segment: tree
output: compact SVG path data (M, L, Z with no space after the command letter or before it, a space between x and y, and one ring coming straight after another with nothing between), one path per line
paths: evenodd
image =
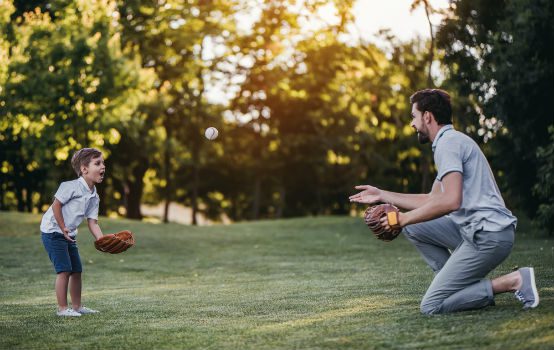
M547 0L496 0L492 1L458 0L451 3L452 14L442 24L437 37L439 46L444 52L444 60L449 68L449 84L457 88L460 95L468 97L467 110L481 123L475 128L483 141L491 144L487 147L495 168L499 169L500 184L515 204L533 216L544 199L537 198L537 193L529 190L539 181L537 175L540 164L537 151L548 146L551 142L547 128L554 123L554 116L550 104L554 91L554 68L552 64L554 57L554 4Z
M5 136L4 141L7 152L4 159L11 174L11 188L16 194L18 210L30 210L49 202L55 186L60 180L71 176L69 161L71 152L82 147L97 147L105 151L105 156L109 158L109 149L106 145L117 143L120 135L113 127L116 121L128 117L136 105L134 91L139 81L135 61L122 52L111 13L114 9L113 3L106 1L87 2L81 1L68 4L59 4L51 10L57 14L57 21L53 21L48 14L37 9L10 23L13 33L7 67L7 78L1 95L2 117L0 130Z
M538 170L538 180L533 189L534 194L541 199L541 203L539 205L537 216L535 221L539 226L547 229L550 235L554 234L554 150L554 125L549 128L551 143L545 147L540 147L538 150L538 157L540 166Z
M294 216L299 215L349 212L348 193L352 191L354 185L371 177L372 183L392 184L388 188L406 188L415 172L414 159L420 153L403 152L400 145L413 144L413 137L402 116L409 115L406 91L413 92L412 86L425 87L425 56L412 42L398 49L395 42L392 58L372 45L355 45L342 43L339 39L349 21L345 6L340 8L337 24L324 26L312 32L303 33L298 24L298 14L289 12L285 2L270 2L262 12L260 21L255 24L251 36L243 39L246 43L241 53L249 58L250 66L244 68L246 79L232 105L239 117L246 117L246 126L258 134L251 146L248 167L246 173L257 174L251 181L254 186L252 203L262 203L255 196L265 197L275 216ZM300 39L291 41L281 37L284 27L289 35ZM257 190L260 181L264 184L261 188L265 194ZM320 1L311 11L327 2ZM403 51L412 55L404 59Z
M164 178L158 185L165 203L164 221L167 221L169 204L180 190L186 189L188 202L193 207L192 222L196 225L199 197L199 175L203 162L203 131L207 125L214 124L218 118L212 114L213 109L207 102L205 97L207 78L210 72L213 74L219 62L224 58L225 54L214 56L210 46L225 47L225 42L233 37L232 12L232 3L225 1L153 1L119 1L119 10L122 16L123 29L122 33L123 41L140 53L144 67L152 69L157 77L155 81L157 100L143 108L152 124L160 127L164 131L159 135L163 140L155 161L151 164ZM142 179L148 167L143 160L136 163L142 170L137 173L135 191L142 187ZM176 182L176 174L189 171L193 176L189 178L179 177L186 182Z

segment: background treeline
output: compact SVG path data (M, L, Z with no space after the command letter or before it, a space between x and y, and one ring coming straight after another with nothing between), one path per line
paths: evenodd
M549 0L453 0L439 27L432 27L431 40L401 41L385 30L376 44L349 35L354 19L352 0L164 0L28 1L0 0L0 210L41 211L49 204L60 181L74 178L68 159L78 147L97 147L104 152L108 170L106 181L99 187L102 213L141 219L140 203L165 204L176 202L192 208L194 224L199 213L215 219L224 213L233 220L348 213L355 208L346 200L356 184L368 183L403 192L429 191L435 172L429 147L420 147L410 127L409 94L424 87L441 87L453 93L456 127L477 139L489 157L510 208L526 211L546 232L554 232L554 76L554 3ZM319 17L321 7L335 6L337 19L330 24ZM220 137L211 143L202 136L208 125L220 129ZM413 7L423 6L430 17L435 11L426 0L414 0Z

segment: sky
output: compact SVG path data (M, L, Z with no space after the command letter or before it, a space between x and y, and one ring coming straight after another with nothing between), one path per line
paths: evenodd
M356 18L356 24L362 37L367 40L373 41L373 35L379 30L383 28L389 28L398 37L402 40L408 40L418 35L429 39L429 28L423 7L418 8L411 13L410 7L413 0L357 0L354 6L354 11ZM448 8L449 0L429 0L431 6L438 9ZM440 22L440 17L435 16L431 18L432 22L436 27Z

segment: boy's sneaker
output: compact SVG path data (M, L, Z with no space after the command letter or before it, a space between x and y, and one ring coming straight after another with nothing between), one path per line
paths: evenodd
M522 280L522 284L521 288L514 293L517 299L523 303L523 308L525 309L534 308L538 306L539 302L539 297L535 282L534 268L530 267L525 267L518 270L520 272Z
M90 314L99 313L99 311L95 310L82 306L77 311L78 313L83 314Z
M81 313L77 312L74 310L70 308L68 308L61 311L57 311L57 315L59 316L66 317L80 317L81 315Z

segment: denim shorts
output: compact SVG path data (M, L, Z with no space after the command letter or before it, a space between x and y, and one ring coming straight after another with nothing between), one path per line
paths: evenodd
M64 235L58 232L50 233L46 233L42 232L41 235L43 244L47 252L50 259L54 266L56 273L67 272L78 273L82 273L82 265L78 250L77 243L68 241L64 236Z

